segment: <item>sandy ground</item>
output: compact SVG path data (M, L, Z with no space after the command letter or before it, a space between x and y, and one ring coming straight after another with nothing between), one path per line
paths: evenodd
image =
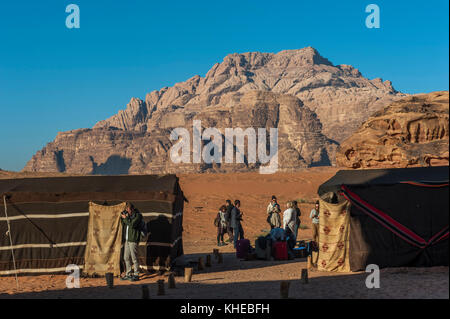
M19 276L19 287L17 291L15 277L0 277L0 298L141 298L141 285L148 285L151 298L212 298L223 299L246 298L280 298L280 281L290 281L290 298L388 298L449 298L449 280L448 267L418 268L403 268L381 269L380 289L367 289L365 283L368 273L341 273L309 272L309 284L300 283L301 269L306 268L306 259L297 259L285 262L279 261L245 261L237 259L231 244L220 248L216 246L216 230L213 226L213 221L218 209L226 199L240 199L244 216L243 225L246 237L253 243L257 236L268 230L265 210L272 194L276 194L283 209L287 200L298 199L302 213L301 220L306 229L300 230L298 239L311 239L311 225L309 213L317 196L317 187L336 173L336 168L313 168L295 173L280 173L269 175L261 175L257 173L222 174L198 174L180 175L181 186L189 202L185 206L183 237L186 259L193 261L212 253L213 248L219 248L224 255L224 263L220 264L213 258L212 266L202 271L195 271L192 282L186 284L183 277L176 277L177 289L168 289L167 277L154 274L147 274L138 282L119 281L116 277L114 289L108 289L104 278L81 278L79 289L66 289L66 275ZM157 280L165 279L166 295L157 297Z

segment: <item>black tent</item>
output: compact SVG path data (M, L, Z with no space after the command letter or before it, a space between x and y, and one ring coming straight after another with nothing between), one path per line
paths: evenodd
M448 265L449 259L448 251L449 221L449 166L442 167L360 170L343 170L319 187L318 192L321 199L319 243L319 267L326 269L330 264L326 258L338 255L331 250L340 248L348 249L339 262L340 267L346 263L352 271L363 270L369 264L375 264L381 267L418 266L427 266ZM348 203L340 212L343 217L349 211L349 216L345 223L349 223L348 233L340 237L341 242L334 246L324 242L326 235L322 235L324 228L327 234L332 233L332 208L344 203ZM342 231L346 230L345 225L340 225ZM329 250L325 253L322 251L324 246ZM338 266L332 270L339 270ZM339 222L344 223L344 219Z
M0 275L64 272L66 266L70 264L83 265L86 245L89 215L89 202L104 205L114 205L125 202L132 202L142 214L151 234L139 246L140 263L143 267L161 270L169 269L179 257L183 255L182 234L182 222L184 197L175 175L160 176L154 175L129 175L127 176L90 176L35 178L0 180L1 209L0 218ZM8 235L8 222L10 227L10 232ZM16 260L14 265L13 254Z

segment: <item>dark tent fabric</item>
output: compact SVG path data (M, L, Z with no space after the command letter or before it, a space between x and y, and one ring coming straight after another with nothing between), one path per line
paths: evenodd
M390 169L351 170L343 170L339 171L330 179L317 188L320 197L329 192L339 192L342 185L362 187L366 186L368 187L376 185L390 185L412 181L417 183L430 184L443 184L448 183L449 173L449 166L443 166L439 167L426 167Z
M375 264L380 267L421 266L431 266L448 265L449 260L448 249L449 203L448 191L449 167L428 167L422 168L367 170L350 170L340 171L332 178L320 186L318 192L322 199L333 197L339 201L349 200L351 204L350 215L349 254L350 270L355 271L364 270L368 264Z
M0 193L2 201L0 219L0 275L63 272L68 264L83 265L85 252L89 214L89 201L104 205L114 205L124 202L132 202L142 214L151 233L139 244L140 262L144 268L165 270L171 267L177 257L183 255L182 236L182 221L184 202L184 196L175 175L158 176L154 175L125 175L123 176L86 176L0 180ZM17 269L15 272L9 236L5 236L8 227L3 205L3 196L7 202L6 208L11 229L12 245Z

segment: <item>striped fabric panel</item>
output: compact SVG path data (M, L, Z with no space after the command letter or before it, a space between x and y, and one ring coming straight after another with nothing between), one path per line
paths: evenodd
M178 241L182 239L182 236L180 236L171 243L153 242L141 242L140 241L139 246L157 246L170 247L174 247L177 243Z
M51 214L38 214L28 213L25 215L21 215L9 217L8 218L4 217L0 217L0 222L9 220L10 221L18 220L23 219L51 219L62 218L81 217L85 217L89 216L89 212L81 212L83 213ZM153 212L149 212L147 213L142 213L143 217L154 217L163 216L168 218L172 218L174 219L182 215L182 212L174 215L169 213Z
M145 213L141 213L143 217L156 217L163 216L169 218L175 219L183 215L183 213L181 212L174 215L170 213L156 212L147 212Z
M78 213L85 213L89 211L88 201L75 201L73 202L52 202L48 203L44 202L24 203L16 204L18 203L8 203L8 217L20 216L43 215L56 215ZM135 206L142 212L163 212L172 215L173 207L171 203L166 202L152 201L147 200L145 201L134 201ZM122 202L115 201L111 201L106 204L111 205L119 204ZM97 201L93 201L99 204L103 204L105 202ZM0 214L1 217L4 217L4 214Z
M360 198L359 196L351 191L346 186L342 185L341 189L342 189L344 197L354 205L384 227L388 229L402 239L414 246L423 249L440 241L448 237L449 233L449 226L447 226L436 234L428 241L416 234L405 226L399 223L388 215Z
M407 184L415 186L424 187L431 187L436 188L445 187L449 186L449 183L437 184L423 182L423 183L416 182L410 181L404 181L399 183L403 184Z
M0 275L5 275L26 274L34 274L53 273L66 272L66 267L57 267L55 268L43 268L27 269L7 270L2 270L0 271ZM83 269L84 265L78 265L79 269Z
M25 244L9 246L4 246L0 247L0 251L5 250L11 250L11 248L15 250L19 249L30 248L60 248L64 247L81 246L85 246L87 242L71 242L67 243L47 244Z
M6 220L12 221L24 219L49 219L66 218L81 217L85 217L89 216L89 212L83 212L81 213L76 213L48 214L33 214L28 213L25 215L20 215L8 217L8 218L4 217L0 217L0 222L3 221L8 221Z

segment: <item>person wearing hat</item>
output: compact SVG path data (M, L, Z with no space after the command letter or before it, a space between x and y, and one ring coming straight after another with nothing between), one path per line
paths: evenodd
M275 195L273 195L269 204L267 208L267 221L272 229L276 228L280 228L282 223L281 224L281 219L280 214L281 210L280 206L277 201L277 199Z

